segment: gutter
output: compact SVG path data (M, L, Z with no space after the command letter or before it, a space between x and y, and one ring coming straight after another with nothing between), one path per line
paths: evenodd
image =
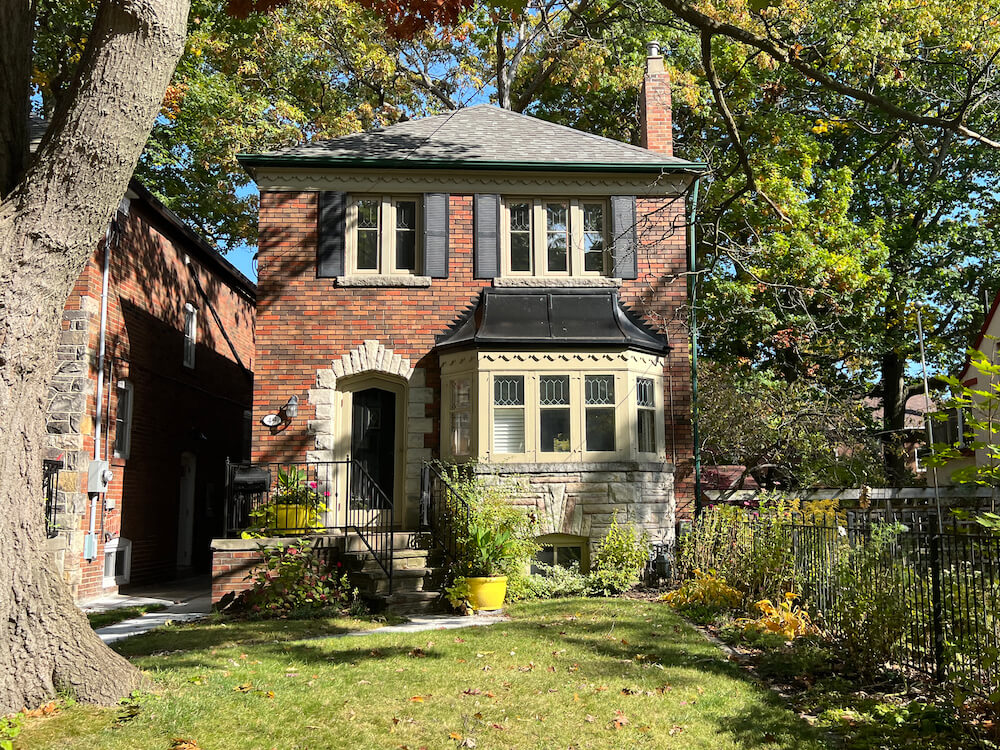
M300 168L332 167L337 168L428 169L451 169L497 171L501 170L516 171L629 173L660 173L668 172L704 173L708 165L700 162L675 161L654 163L637 163L549 162L511 160L503 161L499 160L487 161L467 159L447 159L433 158L425 159L346 157L323 155L287 155L237 154L237 160L247 171L259 167L279 167L294 166Z

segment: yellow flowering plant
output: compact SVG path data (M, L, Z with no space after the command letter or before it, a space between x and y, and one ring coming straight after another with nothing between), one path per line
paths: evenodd
M804 636L819 635L821 631L813 622L805 608L795 604L796 594L788 591L782 601L777 604L768 599L757 602L755 606L761 611L760 618L742 618L736 621L736 625L742 629L744 633L770 633L783 636L788 642Z

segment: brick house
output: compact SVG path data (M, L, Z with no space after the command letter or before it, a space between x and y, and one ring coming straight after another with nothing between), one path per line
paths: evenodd
M151 583L210 570L210 539L220 534L225 459L248 457L254 342L255 286L133 179L104 240L94 250L65 305L58 354L58 365L49 394L47 458L63 465L47 514L48 544L76 598L82 601L117 590L120 585ZM100 480L105 461L113 477L104 487Z
M520 485L518 501L534 509L549 559L586 559L590 545L602 537L616 509L661 541L672 538L676 513L687 513L693 501L689 344L683 309L686 299L686 192L701 166L672 157L670 81L657 50L650 51L640 107L645 147L635 147L483 104L368 132L239 159L260 187L259 292L254 407L253 461L262 462L357 463L391 501L391 528L409 532L420 527L422 466L431 459L473 464L478 471L509 476ZM329 494L326 527L352 527L346 516L359 501L344 472L316 478ZM248 546L217 541L216 596L239 583L234 571L254 556ZM282 408L297 401L293 419Z

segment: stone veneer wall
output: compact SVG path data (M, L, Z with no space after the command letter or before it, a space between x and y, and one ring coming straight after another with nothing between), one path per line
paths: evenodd
M674 466L668 463L617 462L613 463L520 464L480 465L475 468L477 473L498 482L509 481L516 485L516 504L535 514L538 520L538 535L563 534L589 538L592 552L608 531L614 514L618 513L619 523L629 522L647 531L652 543L673 542L676 505L674 486Z

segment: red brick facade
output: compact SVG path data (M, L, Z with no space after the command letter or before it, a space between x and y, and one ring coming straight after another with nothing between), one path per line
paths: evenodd
M253 456L255 461L304 461L315 442L306 425L316 414L306 395L316 386L317 371L373 338L426 371L426 385L434 390L434 399L425 405L425 416L433 421L433 432L426 435L423 447L438 456L441 402L435 342L492 281L473 278L473 216L471 195L450 195L449 275L426 288L372 288L338 287L333 279L316 278L317 192L262 192L260 204L259 290L257 326L257 363L255 375ZM638 279L621 284L622 302L641 312L654 329L667 333L671 348L665 369L667 461L676 459L678 512L685 513L692 501L689 348L686 320L686 273L685 203L683 197L638 200L639 240ZM262 416L276 412L293 394L299 397L299 417L277 432L260 424Z
M118 536L131 540L131 584L151 583L171 578L177 573L181 455L186 452L194 463L191 565L180 573L210 570L209 540L221 532L223 468L226 457L244 458L244 412L250 408L254 351L254 287L134 183L128 214L119 216L111 241L103 395L97 404L104 243L95 250L66 303L59 352L60 365L53 382L48 418L50 458L61 457L66 467L59 476L58 533L49 543L79 601L116 589L103 586L105 543ZM110 460L114 476L104 500L98 495L95 517L96 555L90 562L82 557L95 496L87 496L87 469L94 456L98 422L101 435L98 454ZM118 404L117 382L131 383L133 398L129 457L114 458ZM183 366L185 303L198 308L194 369Z

